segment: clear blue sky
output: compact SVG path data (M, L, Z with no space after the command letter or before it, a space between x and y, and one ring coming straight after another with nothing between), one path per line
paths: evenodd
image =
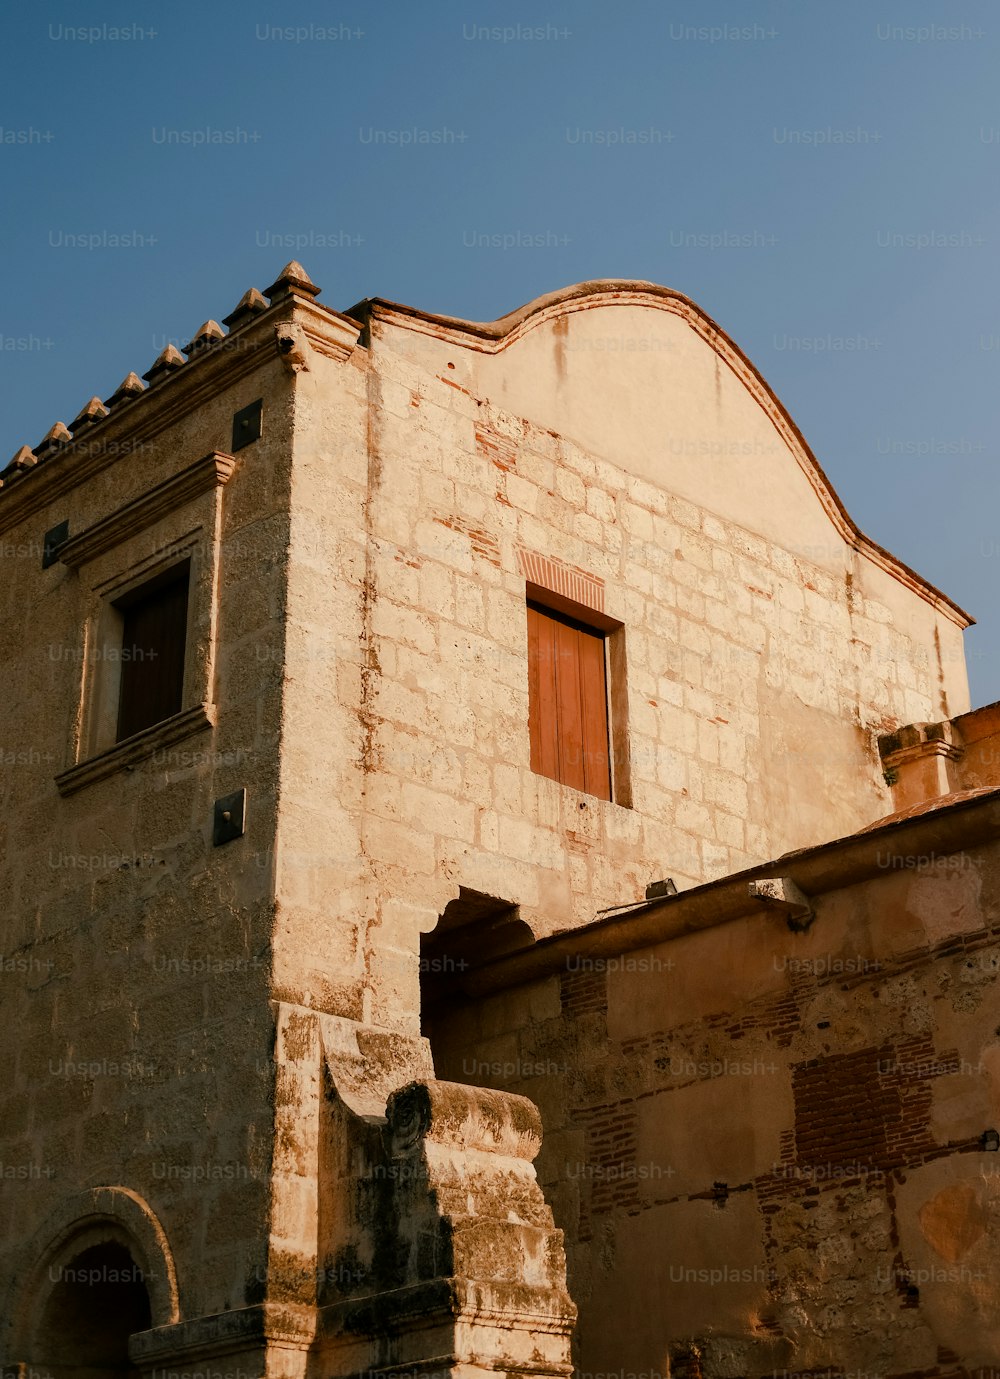
M594 277L650 278L691 295L737 340L783 399L859 525L980 619L967 637L974 704L1000 698L1000 473L1000 312L997 300L1000 192L1000 9L994 1L648 0L526 4L511 0L303 0L123 5L110 1L7 9L0 160L6 197L0 383L7 451L36 442L56 419L69 421L93 393L106 398L130 368L142 373L168 338L184 343L204 318L226 315L249 284L265 287L288 258L299 257L335 308L377 295L468 318L492 319L553 288Z

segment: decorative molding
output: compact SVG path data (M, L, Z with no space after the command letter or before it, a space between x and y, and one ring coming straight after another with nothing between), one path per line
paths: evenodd
M927 741L916 745L904 747L884 755L881 759L883 767L886 771L896 770L915 761L937 757L942 757L949 761L959 761L964 755L964 749L953 744L941 741Z
M194 734L214 727L215 717L214 706L203 703L174 715L138 733L91 758L69 768L55 777L55 783L61 796L66 797L121 770L127 770L161 750Z
M296 322L301 324L312 348L335 361L342 362L349 358L359 344L361 328L357 321L314 301L297 300Z
M942 756L950 760L958 760L963 754L963 746L954 740L953 726L950 720L937 723L922 723L908 724L896 730L879 736L877 744L883 767L889 771L916 759L935 756Z
M127 504L106 518L73 537L60 548L59 559L68 566L77 568L125 541L192 499L226 483L234 472L237 462L234 456L221 452L212 452Z

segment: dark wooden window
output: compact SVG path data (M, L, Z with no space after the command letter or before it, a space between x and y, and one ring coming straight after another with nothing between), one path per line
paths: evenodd
M121 668L117 740L122 740L180 711L182 707L189 580L189 565L185 563L162 574L115 603L123 617Z
M528 624L530 758L532 771L609 801L611 792L605 635L559 612L528 602Z

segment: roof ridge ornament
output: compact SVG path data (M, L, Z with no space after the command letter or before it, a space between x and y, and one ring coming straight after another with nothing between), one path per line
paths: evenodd
M140 378L134 371L130 371L118 387L109 398L105 400L105 405L109 408L113 408L143 394L146 390L145 386Z
M99 398L94 395L70 424L70 429L75 437L79 431L99 422L109 415L109 410Z
M72 437L69 429L62 421L57 421L49 430L35 449L35 453L39 460L46 459L53 452L71 443Z
M189 357L203 350L225 338L225 333L219 323L210 318L199 327L188 344L182 347L183 353Z
M273 284L264 290L264 294L272 304L276 301L294 293L315 298L322 290L314 284L299 261L291 260L283 269Z
M4 469L0 472L7 482L19 476L25 471L37 465L37 459L31 448L26 445L22 445Z
M268 309L268 304L262 293L254 287L250 287L243 295L234 310L228 315L222 318L222 323L232 331L261 312Z
M152 384L170 372L184 365L186 361L184 357L173 344L168 344L158 356L148 371L142 375L143 379Z

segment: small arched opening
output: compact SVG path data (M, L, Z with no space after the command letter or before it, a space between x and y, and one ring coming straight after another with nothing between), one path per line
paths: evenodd
M473 973L484 963L534 943L534 936L528 924L520 918L518 907L511 902L462 887L457 898L448 903L433 930L421 936L420 971L421 995L421 1032L430 1042L436 1078L479 1085L474 1072L468 1069L469 1021L474 1018L476 1006Z
M152 1319L149 1293L144 1275L125 1242L113 1238L62 1253L60 1261L51 1263L45 1275L49 1291L42 1305L32 1345L32 1366L57 1379L107 1379L111 1376L137 1375L129 1360L129 1337L150 1328Z

